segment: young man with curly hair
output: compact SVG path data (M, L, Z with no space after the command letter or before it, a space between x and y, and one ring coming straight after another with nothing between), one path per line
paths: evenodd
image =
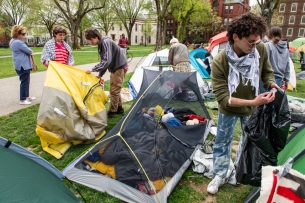
M275 82L272 68L268 58L267 51L263 43L261 43L262 36L266 31L267 27L265 21L260 17L250 12L235 18L228 28L227 36L229 41L226 46L215 58L212 63L213 69L211 74L213 90L217 100L219 108L217 134L213 150L213 171L214 177L207 187L209 193L214 194L218 192L218 188L226 182L225 180L229 166L231 155L231 148L234 128L237 120L240 119L242 132L249 117L254 111L257 106L274 101L275 95L274 91L259 94L259 82L261 77L266 89L275 87L280 88ZM238 163L245 136L243 131L240 139L235 161L235 165Z

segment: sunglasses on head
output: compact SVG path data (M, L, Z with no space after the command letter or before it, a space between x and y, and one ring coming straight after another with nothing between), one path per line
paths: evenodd
M261 41L262 40L259 40L255 42L251 43L245 38L242 39L245 39L248 43L250 48L254 48L253 47L258 45Z
M26 35L26 33L20 33L20 35Z

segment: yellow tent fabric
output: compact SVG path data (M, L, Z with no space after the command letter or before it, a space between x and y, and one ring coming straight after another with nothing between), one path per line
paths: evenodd
M89 143L99 140L105 133L105 128L107 125L107 111L104 105L108 100L108 97L103 90L99 83L99 81L93 74L86 74L84 70L51 61L48 67L42 98L37 118L37 122L36 133L40 138L43 150L49 153L59 160L72 144Z

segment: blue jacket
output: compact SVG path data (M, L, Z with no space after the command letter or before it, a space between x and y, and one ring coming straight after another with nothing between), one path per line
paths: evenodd
M33 54L33 51L21 40L17 38L12 38L10 42L10 47L12 51L12 56L14 67L15 69L20 71L21 69L22 66L24 70L27 70L32 69L32 65L30 59L30 55Z

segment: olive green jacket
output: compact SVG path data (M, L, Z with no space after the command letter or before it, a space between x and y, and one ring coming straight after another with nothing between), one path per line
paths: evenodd
M228 78L229 72L229 67L228 60L226 54L226 50L224 49L215 57L212 63L212 69L211 73L213 93L215 94L218 104L218 109L220 113L231 116L246 116L251 115L254 111L256 107L254 106L232 107L227 106L229 98ZM259 61L259 74L261 78L264 83L264 88L268 89L271 83L274 83L274 76L273 72L272 67L269 61L267 51L263 43L261 43L256 47L258 51L260 56ZM251 86L250 82L245 86L243 86L240 74L240 81L239 85L236 90L232 95L232 97L249 100L255 99L255 89Z

